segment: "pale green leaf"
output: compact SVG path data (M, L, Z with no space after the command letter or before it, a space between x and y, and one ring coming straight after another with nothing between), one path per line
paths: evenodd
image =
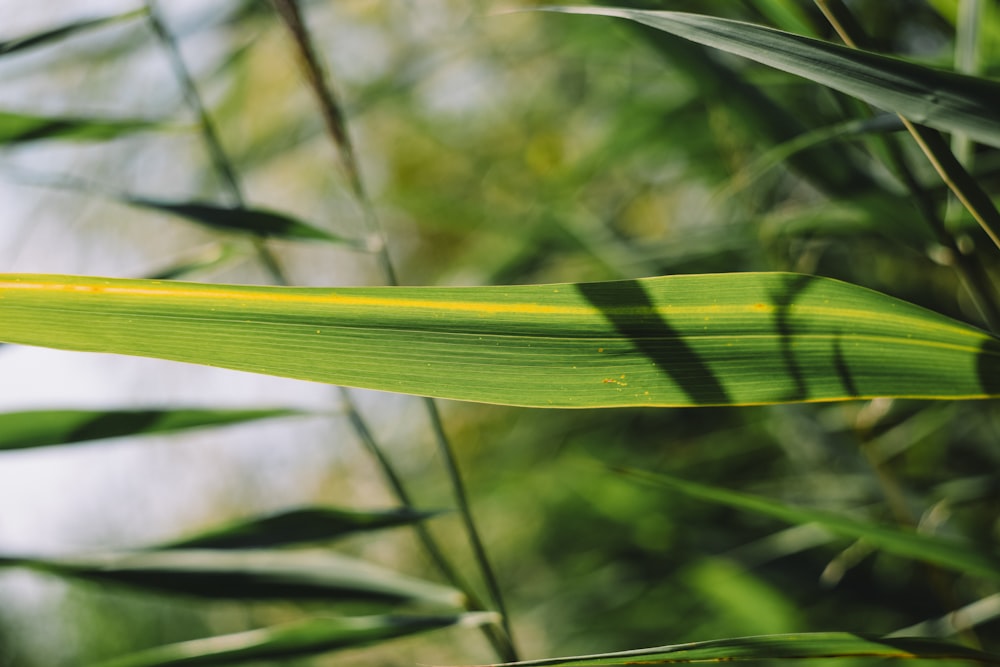
M6 111L0 111L0 144L16 144L44 140L99 141L114 139L125 135L162 128L163 124L157 121L126 118L66 117L53 117Z
M278 288L58 276L0 275L0 341L75 350L140 355L337 384L454 399L540 407L677 406L836 400L862 397L979 398L1000 395L1000 347L996 338L978 329L882 294L830 279L781 272L675 276L601 283L461 288Z
M889 659L924 660L930 661L955 660L991 665L1000 664L1000 657L965 647L931 640L908 638L879 638L836 632L771 635L715 640L612 653L573 657L544 659L512 663L525 667L532 666L587 667L600 665L609 666L734 662L747 661L842 659L884 660Z
M357 617L318 617L271 627L160 646L101 663L97 667L171 667L175 666L236 664L259 660L285 660L380 642L403 636L455 625L474 626L495 621L495 614L488 612L453 615L429 616L401 615Z

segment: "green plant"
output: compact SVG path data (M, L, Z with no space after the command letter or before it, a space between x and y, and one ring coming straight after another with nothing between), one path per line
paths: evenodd
M110 647L80 642L70 660L112 666L310 660L336 649L379 643L363 660L393 659L390 639L430 629L475 626L485 639L471 656L445 653L447 661L507 661L575 648L591 655L536 664L916 658L997 663L998 646L986 631L997 623L997 428L991 412L1000 391L1000 299L994 285L1000 218L994 203L1000 85L985 75L1000 59L990 48L1000 22L974 1L932 3L911 14L895 3L862 3L860 19L840 2L701 3L698 15L649 9L568 8L489 18L493 50L513 41L523 50L473 57L483 86L497 85L496 62L533 65L501 87L545 90L506 103L523 114L518 131L487 114L455 123L446 108L421 112L419 42L408 46L346 106L325 66L320 40L294 0L237 3L216 27L246 41L217 69L226 95L210 106L157 5L104 19L75 22L0 43L0 56L39 48L124 21L144 27L105 47L112 56L152 43L170 66L195 127L142 117L44 116L19 109L0 112L0 138L9 149L41 141L126 140L168 131L199 137L218 189L176 199L10 162L10 178L195 224L212 246L206 253L165 263L142 279L15 273L0 276L0 341L62 349L144 356L417 396L443 473L413 463L401 447L388 447L371 412L343 389L332 416L371 457L360 469L380 475L395 507L279 507L155 544L65 556L0 554L0 566L159 592L165 616L184 615L173 599L235 600L242 619L181 632L182 620L133 643L92 612ZM302 408L168 408L19 411L0 416L0 450L15 450L301 416ZM310 215L253 204L243 176L281 159L304 160ZM311 100L291 116L258 119L256 106L277 96L259 81L275 68L256 41L281 35L279 52L294 54ZM906 31L963 55L966 75L876 53L882 39L909 44ZM361 256L380 272L382 287L289 287L328 282L325 266ZM367 143L387 174L377 190L363 176L355 122L383 110ZM400 264L382 224L402 210L414 218L419 247ZM230 269L248 259L272 286L172 280ZM338 180L326 175L300 142L321 135L339 156ZM321 15L365 24L394 14L360 4ZM402 287L400 274L447 285L470 273L483 287ZM365 562L380 544L396 544L395 571ZM413 528L413 545L368 534L401 524ZM313 546L350 535L363 538L344 554ZM454 507L449 531L431 528L443 507ZM472 513L473 501L491 507L482 531ZM295 254L306 243L325 255L313 264ZM449 405L446 415L435 398L485 403L492 407ZM628 18L624 26L569 13ZM246 139L235 128L248 119L258 123ZM775 69L717 56L718 49ZM330 209L345 222L320 224ZM816 603L822 585L839 589ZM543 407L620 409L534 411Z

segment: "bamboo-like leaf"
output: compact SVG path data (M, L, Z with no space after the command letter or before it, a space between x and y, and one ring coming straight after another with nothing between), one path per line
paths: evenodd
M357 617L318 617L271 627L160 646L101 663L96 667L161 667L236 664L260 660L285 660L370 644L417 633L457 625L472 627L496 621L496 614L488 611L455 615L424 616L400 615Z
M1000 558L995 554L983 553L971 545L930 535L924 535L898 528L880 525L826 511L789 505L765 498L656 473L639 470L621 470L626 474L649 484L685 494L698 499L768 516L796 525L816 524L835 534L854 539L863 539L872 545L894 554L934 564L971 575L1000 580Z
M510 663L526 667L533 666L573 667L642 665L708 662L718 662L834 659L898 659L934 661L955 660L991 665L1000 664L1000 657L965 647L937 641L912 638L879 638L840 632L834 633L810 633L771 635L715 640L612 653L573 657L547 659Z
M374 511L356 511L327 507L305 507L231 523L221 527L156 547L160 549L253 549L330 540L356 532L374 530L413 523L434 516L436 512L421 512L405 509Z
M34 115L0 110L0 144L13 144L44 140L96 141L107 140L130 134L162 128L163 124L157 121L125 118L118 119L104 118L66 117L54 117Z
M267 210L224 206L199 202L170 202L134 197L123 198L125 203L142 208L156 210L185 218L196 223L217 229L247 232L255 235L296 240L320 240L339 243L344 243L360 247L359 243L334 234L284 214Z
M117 437L160 434L189 429L228 425L261 419L303 414L297 410L282 409L212 410L206 409L175 409L171 410L115 410L105 411L83 410L39 410L0 414L0 451L65 444Z
M1000 395L1000 341L985 332L883 294L830 279L782 272L675 276L601 283L467 288L294 288L237 286L60 276L0 275L0 341L66 349L140 355L330 383L454 399L540 407L672 406L834 400L862 397L976 398Z
M76 21L27 35L0 41L0 56L11 53L56 42L79 33L110 24L145 15L149 11L144 7L139 9L99 18Z
M698 43L732 53L805 78L865 101L879 108L897 113L914 122L950 132L963 132L973 139L1000 148L1000 116L996 113L997 101L1000 97L1000 82L939 70L898 59L858 50L766 27L733 20L679 12L635 10L606 7L549 7L548 11L609 16L629 19Z
M23 567L67 577L119 584L151 590L206 598L263 600L272 599L313 600L383 603L424 602L455 608L464 604L464 595L453 588L413 578L352 558L322 550L289 551L285 550L168 550L139 552L114 552L64 558L42 558L15 556L0 557L0 567Z

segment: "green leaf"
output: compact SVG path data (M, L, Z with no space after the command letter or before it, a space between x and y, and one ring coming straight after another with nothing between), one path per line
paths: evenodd
M549 7L547 11L608 16L629 19L691 41L738 55L807 79L860 99L882 109L898 113L912 121L949 132L964 132L974 140L1000 148L1000 116L996 113L997 101L1000 97L1000 82L939 70L894 58L858 50L749 23L707 16L677 12L635 10L605 7Z
M800 633L724 639L612 653L573 657L536 660L515 663L523 667L547 665L565 667L587 667L594 665L674 664L679 663L783 660L805 660L838 658L879 659L960 660L992 665L1000 664L1000 657L965 647L931 640L908 638L879 638L847 633Z
M1000 395L1000 341L985 332L883 294L830 279L783 272L676 276L598 283L460 288L293 288L237 286L60 276L0 275L0 341L75 350L140 355L337 384L454 399L540 407L681 406L836 400L862 397L979 398Z
M406 509L374 511L354 511L328 507L305 507L232 523L203 533L155 547L159 549L204 549L249 549L282 546L299 543L325 541L356 532L374 530L413 523L436 515L436 512L422 512Z
M159 211L184 218L210 228L251 233L255 235L296 240L320 240L339 243L345 243L360 248L362 243L339 236L281 213L260 209L224 206L198 202L168 202L136 197L126 197L121 200L130 205Z
M773 500L681 479L663 474L631 469L619 471L645 483L685 494L698 499L768 516L796 525L817 524L835 534L854 539L863 539L870 544L893 554L937 565L975 576L1000 580L1000 559L997 555L980 552L971 545L929 535L920 534L900 528L879 525L831 512L787 505Z
M182 430L227 425L268 418L298 415L304 413L288 409L214 410L203 409L176 409L172 410L116 410L104 411L82 410L39 410L0 414L0 451L74 443L108 438L169 433Z
M322 550L289 551L285 550L168 550L145 552L113 552L66 558L0 557L0 567L24 567L67 577L119 584L146 589L213 599L282 600L311 600L383 603L422 602L456 608L464 604L464 595L455 589L406 576L359 560Z
M139 9L109 16L72 22L42 31L19 37L0 41L0 55L8 54L38 46L43 46L91 29L141 16L145 16L148 12L148 8L144 7Z
M284 660L370 644L421 632L457 625L474 626L495 621L496 614L488 612L454 615L426 616L403 615L356 617L321 617L265 628L160 646L101 663L97 667L158 667L233 664L258 660Z
M13 144L44 140L100 141L118 138L125 135L162 128L163 124L158 121L124 118L120 119L69 117L49 117L5 111L0 111L0 144Z

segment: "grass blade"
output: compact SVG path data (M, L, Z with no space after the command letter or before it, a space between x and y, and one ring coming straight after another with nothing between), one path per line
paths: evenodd
M937 565L972 575L1000 581L1000 557L980 552L970 545L892 527L884 526L830 512L788 505L769 499L656 473L629 469L620 472L651 485L679 492L698 499L768 516L796 525L817 524L835 534L854 539L863 539L872 545L894 554Z
M256 549L330 540L357 532L374 530L414 523L435 516L438 512L422 512L406 509L374 511L357 511L326 507L305 507L235 522L203 533L155 547L157 549Z
M976 141L1000 148L1000 118L996 113L996 100L1000 98L1000 82L948 72L869 52L857 50L745 22L680 12L634 10L603 7L551 7L549 11L608 16L629 19L698 43L732 53L810 80L863 100L881 109L898 113L913 122L951 132L963 132Z
M147 11L145 7L140 9L109 16L72 22L53 28L23 36L0 41L0 56L36 47L43 46L91 29L145 15Z
M600 283L462 288L280 288L38 275L0 275L0 341L67 349L147 356L330 383L463 400L542 407L681 406L835 400L864 397L969 398L1000 396L1000 341L983 331L873 291L828 279L784 272L674 276Z
M203 409L176 409L172 410L119 410L103 411L81 410L39 410L0 414L0 451L57 445L120 437L171 433L183 430L228 425L269 418L300 415L300 411L287 409L213 410Z
M714 640L606 654L537 660L514 663L525 667L532 666L587 667L599 665L605 666L749 661L834 659L879 659L960 660L989 665L1000 665L1000 657L965 647L931 640L908 638L878 638L848 633L835 632L771 635Z
M495 621L495 614L487 613L428 616L402 615L357 617L318 617L271 627L160 646L99 664L98 667L161 667L234 664L262 660L285 660L370 644L417 633L456 625L473 626Z
M292 240L319 240L362 247L360 243L334 234L284 214L272 211L236 206L223 206L199 202L168 202L143 198L129 197L123 199L124 203L142 208L155 210L184 218L196 223L215 229L244 232L260 237L282 238Z
M168 550L152 552L112 552L69 558L1 557L0 567L24 567L66 577L123 585L155 591L214 599L268 600L320 600L328 602L353 602L386 603L421 602L455 608L463 606L464 597L455 589L406 576L359 560L322 550L289 551L285 550Z
M72 117L49 117L5 111L0 111L0 144L13 144L44 140L104 141L139 132L161 129L164 125L157 121L138 119L119 119Z

